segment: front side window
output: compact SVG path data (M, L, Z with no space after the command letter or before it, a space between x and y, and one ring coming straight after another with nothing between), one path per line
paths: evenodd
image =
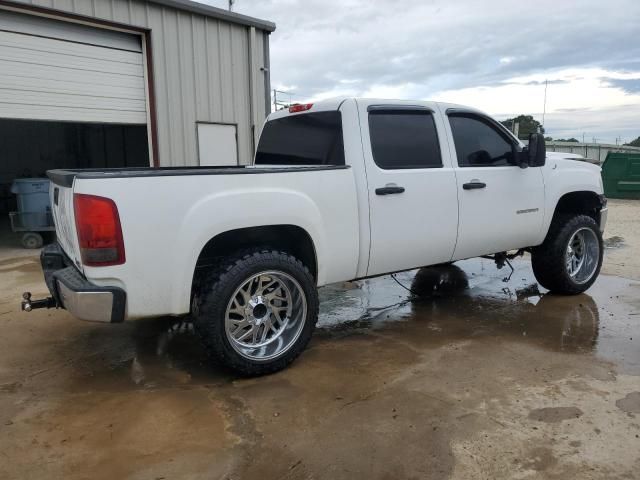
M294 115L270 121L265 124L258 145L255 161L256 165L345 165L341 114L338 110Z
M369 126L371 145L374 161L381 169L410 169L442 167L442 162L438 138L435 123L431 112L419 110L414 111L398 110L383 110L369 112Z
M463 167L475 166L483 167L515 165L514 145L504 135L486 121L478 117L467 115L450 115L449 118L458 159L458 166Z

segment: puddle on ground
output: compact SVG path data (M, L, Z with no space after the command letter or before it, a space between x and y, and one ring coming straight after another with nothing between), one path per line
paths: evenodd
M526 343L555 351L594 355L617 364L622 372L640 373L640 303L637 299L640 283L611 276L601 276L587 294L572 296L549 295L535 283L529 261L523 260L513 261L514 271L509 282L503 281L509 274L508 266L498 271L491 260L474 259L450 265L435 266L397 274L395 280L389 276L325 287L320 290L321 306L315 342L337 342L341 337L386 332L404 341L416 342L417 348L433 348L457 341L484 338ZM76 366L84 388L109 389L124 382L143 388L185 388L196 385L215 385L230 382L235 378L232 373L210 366L190 322L163 318L132 322L119 326L100 326L88 333L80 347L89 357L85 364Z
M231 373L220 369L214 370L190 322L184 319L164 318L139 320L116 326L108 325L96 327L80 344L83 351L80 355L86 359L85 363L75 366L76 373L82 378L80 385L84 388L102 391L118 390L123 384L133 384L144 389L167 388L187 388L195 386L212 386L229 382L234 378Z
M550 295L536 283L529 261L523 258L513 261L514 270L509 281L505 281L510 272L508 265L499 271L492 260L472 259L449 265L429 267L396 275L397 282L389 276L355 282L359 287L346 290L332 286L321 289L321 313L318 326L327 332L336 335L368 329L384 329L397 322L419 322L431 336L451 340L491 335L511 337L557 351L572 352L592 352L604 359L620 364L624 371L640 372L640 283L617 277L601 275L587 293L574 296Z
M619 248L623 246L624 246L624 238L620 236L614 236L604 239L604 245L605 249L612 249Z

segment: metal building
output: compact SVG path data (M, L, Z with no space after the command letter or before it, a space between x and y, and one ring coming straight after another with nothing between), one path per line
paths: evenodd
M276 27L272 23L186 0L0 0L0 144L0 183L7 185L15 176L41 176L46 169L66 167L176 166L250 162L260 126L270 108L269 63L269 35Z

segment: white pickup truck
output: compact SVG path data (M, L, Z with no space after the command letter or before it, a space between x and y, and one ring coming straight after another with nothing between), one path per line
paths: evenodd
M58 242L43 249L41 259L51 298L33 301L29 293L24 294L23 308L62 307L81 319L110 322L164 315L191 315L207 347L217 360L243 374L254 375L281 370L301 353L312 336L319 308L317 287L330 283L358 279L479 256L494 255L499 262L509 251L530 252L535 275L542 286L556 293L573 294L589 289L600 271L603 249L602 234L607 212L599 168L588 163L546 157L543 136L533 133L527 148L499 123L475 109L444 103L347 98L300 105L271 114L264 125L253 166L50 171L52 203Z

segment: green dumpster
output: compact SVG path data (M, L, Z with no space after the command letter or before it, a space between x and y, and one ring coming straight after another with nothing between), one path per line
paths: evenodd
M640 199L640 154L622 153L608 153L606 158L602 166L602 175L605 195L609 198Z

